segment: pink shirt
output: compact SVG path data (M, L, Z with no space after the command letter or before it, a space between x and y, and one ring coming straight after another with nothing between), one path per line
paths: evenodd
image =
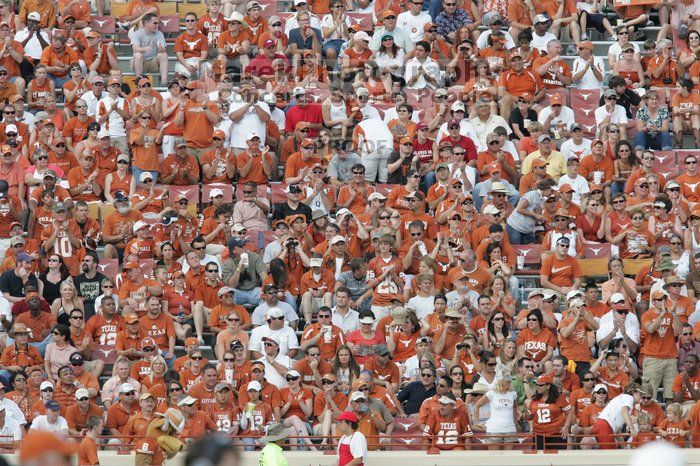
M54 342L47 344L44 359L49 364L50 374L53 380L58 380L57 372L62 366L69 365L70 355L77 351L72 345L66 345L63 349L59 349Z

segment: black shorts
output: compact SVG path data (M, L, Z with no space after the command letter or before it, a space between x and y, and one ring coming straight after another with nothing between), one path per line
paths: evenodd
M603 19L607 16L600 13L589 13L582 11L580 16L586 15L587 19L586 24L587 28L595 28L598 32L603 33L606 31L603 25ZM580 18L579 23L580 25Z

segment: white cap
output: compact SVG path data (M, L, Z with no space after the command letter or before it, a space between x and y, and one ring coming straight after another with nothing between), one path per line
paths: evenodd
M358 31L354 36L354 40L357 41L363 40L370 41L371 39L369 35L364 31Z
M244 230L246 230L246 228L243 224L239 223L235 223L232 227L232 230L236 232L240 232Z
M369 316L365 316L360 319L359 322L363 324L374 324L375 320L373 317Z
M251 131L247 133L246 137L246 141L252 140L252 139L256 137L260 138L260 136L257 132L253 131Z
M230 16L224 19L228 22L235 21L242 23L244 23L244 19L242 14L236 11L233 11L230 15Z
M284 310L281 310L283 309L277 307L273 307L268 310L267 315L268 318L275 318L284 317L285 315Z
M130 161L130 158L128 154L122 153L123 154L119 154L116 159L117 161L124 160L128 162Z
M307 3L306 0L294 0L294 6L297 6L302 3Z
M351 394L350 401L356 401L361 399L366 400L367 398L367 396L361 391L355 391Z
M14 124L10 124L6 126L5 132L6 134L12 132L18 133L18 130L16 125Z
M438 400L440 404L456 404L456 400L445 395L442 395Z
M144 180L149 179L153 180L154 177L153 177L152 173L148 171L145 171L140 174L139 179L140 182L144 182Z
M323 259L318 257L316 257L310 259L310 267L321 267L323 264Z
M486 206L483 211L484 214L489 214L494 215L500 213L500 210L493 205L491 204L490 204Z
M369 90L365 87L359 87L355 92L358 97L361 96L369 96Z
M76 391L75 396L76 400L78 400L85 397L89 398L89 393L87 389L81 388Z
M339 235L337 235L333 237L330 242L330 245L332 245L336 244L340 242L346 242L346 240L343 236Z
M194 405L197 401L197 399L193 397L188 395L183 399L179 401L177 405L180 406L189 406Z
M459 101L455 101L452 105L451 107L451 111L455 112L458 111L465 111L465 106L463 102Z
M135 233L140 230L140 229L149 227L149 224L141 220L138 221L133 224L133 233Z
M30 12L27 16L27 18L31 20L40 21L41 19L40 14L37 12Z
M97 138L98 139L107 138L111 137L110 136L109 130L105 127L103 129L102 127L98 133Z
M572 290L567 293L566 298L567 301L572 299L576 297L580 297L584 295L583 294L580 290Z
M344 215L350 213L350 210L346 208L340 208L336 213L336 218L342 217Z
M293 96L304 95L306 94L306 91L304 87L298 86L296 87L294 87L293 90L292 94Z
M274 105L277 103L277 99L276 95L270 92L268 92L263 94L263 101L268 104Z
M593 391L594 393L601 389L606 390L604 391L608 392L608 389L606 385L602 383L599 383L594 386Z
M218 293L217 293L219 298L228 293L230 293L234 291L234 289L226 286L224 286L219 289Z
M611 295L609 299L610 303L614 304L618 303L625 302L625 296L620 293L615 293Z
M287 372L286 375L293 377L301 377L301 374L296 370L292 369Z
M211 198L221 195L223 196L224 194L223 190L219 188L215 188L210 191L209 196Z
M247 392L248 390L252 390L261 391L262 389L261 384L257 381L253 380L248 383L246 388Z
M552 290L548 289L544 288L546 289L543 289L543 299L546 300L556 297L556 293Z
M40 385L40 391L42 391L46 389L47 388L54 388L54 384L52 382L48 381L42 381Z
M368 201L371 201L377 199L382 200L386 200L387 198L385 195L380 192L375 191L368 196Z
M118 393L126 393L130 391L136 391L135 387L131 384L127 382L121 385L118 390Z

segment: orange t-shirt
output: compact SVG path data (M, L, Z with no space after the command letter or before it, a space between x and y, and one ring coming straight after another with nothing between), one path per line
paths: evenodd
M251 155L247 150L238 154L236 160L236 165L239 175L238 184L241 185L247 182L253 182L257 184L267 185L270 180L268 176L264 171L262 159L262 155L256 155L248 172L246 175L240 174L240 170L247 164ZM264 155L268 164L272 166L273 170L275 169L273 156L269 152Z
M571 70L569 66L566 62L559 60L550 66L548 70L542 76L542 80L546 88L550 89L561 88L565 86L563 84L556 75L557 72L567 77L571 77ZM546 56L535 59L532 66L535 70L549 61L549 57Z
M311 400L312 402L314 397L312 391L306 388L301 388L297 394L292 394L289 387L280 388L280 394L283 404L291 401L291 405L287 413L282 417L287 418L295 415L304 422L309 420L302 410L300 404L301 401Z
M687 439L690 432L690 426L687 420L681 418L679 421L673 422L667 418L662 421L659 426L659 430L665 430L666 432L665 440L669 442L674 443L681 448L685 448ZM685 430L685 434L681 432Z
M87 139L88 131L87 129L89 124L95 122L94 117L88 116L86 120L82 122L77 116L68 120L63 127L62 134L65 138L71 138L72 144L74 146L79 142Z
M673 384L672 389L674 393L682 393L685 401L694 400L683 381L683 376L679 373L675 378ZM696 372L695 376L689 376L689 378L694 390L700 390L700 372Z
M213 149L206 152L199 158L202 166L216 162L214 175L208 178L204 171L202 171L205 183L229 183L233 180L227 175L227 167L226 160L233 166L236 167L236 155L229 149ZM220 152L218 162L216 158L216 151Z
M605 384L608 389L609 398L612 398L622 393L629 380L629 376L625 373L618 370L615 375L610 374L607 367L601 367L598 371L598 376L599 382Z
M76 187L85 183L92 172L85 174L84 175L82 167L74 167L68 173L67 180L71 188ZM80 201L91 202L100 201L99 195L94 192L92 183L89 183L84 189L83 191L73 196L72 195L73 201Z
M158 130L146 128L142 126L138 126L130 131L129 142L133 155L133 166L145 171L160 171L158 152L158 146L155 142L159 134ZM140 139L141 135L144 131L146 132L144 137L143 144L136 144L136 141Z
M590 359L590 349L588 345L587 332L593 330L585 320L581 319L576 325L572 333L566 338L559 334L560 351L562 355L573 361L583 361L588 362ZM570 325L574 318L569 312L560 322L558 328L560 330Z
M140 320L140 328L146 332L148 336L153 338L158 346L165 349L168 348L168 339L175 336L175 332L173 320L170 316L160 313L157 319L153 319L146 314Z
M85 333L94 341L103 346L115 346L116 344L117 333L124 329L124 320L120 315L116 315L108 322L102 314L96 314L90 317L85 325Z
M143 215L138 211L131 209L127 215L123 215L116 211L109 215L104 222L103 229L105 235L111 236L119 234L124 227L126 227L130 235L134 224L139 220L143 220ZM124 248L126 245L123 240L114 245L118 248Z
M385 280L375 286L372 292L372 304L378 306L388 306L395 297L400 297L401 293L389 274ZM393 266L393 273L398 274L403 273L403 265L401 259L393 255L387 260L379 256L372 259L368 264L367 279L371 280L382 275L387 269Z
M547 278L555 285L562 287L569 287L573 285L575 279L581 277L581 271L577 259L567 255L563 260L556 257L556 253L545 259L542 263L540 273Z
M641 323L642 337L642 345L640 353L647 357L651 357L665 359L678 357L678 350L675 342L675 338L672 323L672 317L670 313L666 314L656 332L649 334L645 329L646 325L655 320L659 314L656 310L651 309L642 315Z
M525 328L518 333L517 342L518 347L523 346L525 355L535 362L541 361L546 355L549 347L556 348L556 339L551 331L546 328L542 328L540 332L536 336L529 328Z
M432 446L440 450L444 450L463 449L464 439L465 434L471 435L472 431L466 410L460 410L454 409L452 415L448 417L442 416L438 410L431 411L426 420L424 431L424 435L432 437Z
M549 403L533 400L530 404L529 412L533 413L533 433L545 436L560 436L560 432L566 419L566 415L571 407L565 397L562 394L555 403Z
M208 42L206 36L199 32L190 35L186 30L176 38L173 51L182 53L185 59L201 57L201 52L208 52Z
M81 442L79 446L78 453L78 466L95 466L100 464L100 463L97 451L97 444L92 438L88 437L84 437Z
M219 115L219 110L215 102L211 102L204 104L190 100L185 104L184 119L185 117L183 135L189 146L198 149L212 146L213 129L213 125L208 119L204 111L204 107L216 115Z

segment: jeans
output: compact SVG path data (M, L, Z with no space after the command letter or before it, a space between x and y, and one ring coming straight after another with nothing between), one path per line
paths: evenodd
M620 182L614 182L610 184L611 190L612 197L619 193L623 193L624 191L624 183Z
M43 358L45 354L46 346L53 341L53 334L49 333L43 341L39 342L29 342L28 345L35 347ZM6 340L6 348L15 343L14 339L13 339L8 336Z
M261 288L259 287L253 288L255 289L245 291L245 290L234 289L234 303L238 305L248 305L253 307L257 307L261 301Z
M635 137L635 149L638 150L650 149L659 150L672 150L672 140L668 131L663 131L655 133L650 133L643 131L639 131Z
M506 224L506 230L508 234L509 238L511 244L516 244L520 245L527 244L533 244L536 240L534 232L530 233L523 233L513 228Z
M423 190L426 194L427 193L431 186L435 184L436 182L436 176L434 171L430 171L424 175L422 182L423 184Z

